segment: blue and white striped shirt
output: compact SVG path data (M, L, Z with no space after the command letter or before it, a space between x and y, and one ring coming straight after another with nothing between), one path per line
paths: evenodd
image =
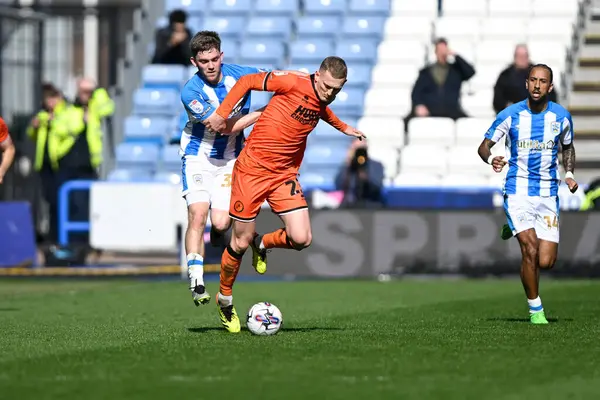
M553 102L549 102L546 110L540 113L532 113L528 106L527 99L508 107L499 113L494 122L485 135L486 139L497 142L507 134L506 147L509 157L508 164L509 168L505 178L503 190L505 194L522 194L528 196L557 196L560 179L558 169L558 159L559 141L565 145L572 143L573 137L573 125L570 113L562 106Z
M196 73L185 85L181 93L181 100L188 115L188 121L182 133L181 140L181 154L187 157L192 157L202 155L213 159L226 160L235 159L240 153L243 147L244 139L243 131L232 135L225 135L209 132L201 122L207 118L216 110L234 85L244 75L260 72L261 70L257 68L232 64L222 64L222 79L215 87L204 81L200 73ZM240 114L244 115L249 113L250 105L250 93L235 108L230 117Z

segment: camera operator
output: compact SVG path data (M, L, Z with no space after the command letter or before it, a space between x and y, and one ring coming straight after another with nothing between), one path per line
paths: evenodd
M350 147L346 161L341 167L336 178L336 188L344 192L344 197L342 203L342 207L363 207L367 208L376 207L381 207L383 203L381 191L383 186L384 170L381 163L369 157L367 144L365 140L355 140Z

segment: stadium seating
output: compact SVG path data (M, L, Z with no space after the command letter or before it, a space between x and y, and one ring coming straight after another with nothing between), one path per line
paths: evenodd
M340 117L367 134L371 158L383 163L387 183L403 186L500 186L501 176L482 165L476 149L493 120L492 91L499 72L511 62L516 43L528 43L532 60L548 62L555 70L555 83L560 85L573 33L573 26L578 10L578 0L444 0L438 16L438 0L172 0L167 0L165 12L179 8L189 12L191 27L219 31L226 61L266 68L281 68L314 72L324 57L334 54L344 58L349 66L348 82L331 107ZM144 68L141 86L134 94L133 114L124 121L124 142L117 146L117 168L109 177L118 180L154 178L159 181L179 182L180 159L176 146L165 145L180 134L187 121L179 99L179 89L197 69L173 66L149 65ZM411 108L411 90L421 68L433 59L432 38L446 36L451 48L475 65L476 75L463 86L462 106L470 117L454 121L443 118L417 118L410 122L405 136L403 119ZM300 180L305 187L332 189L351 140L321 121L309 138ZM257 109L268 102L272 94L253 91L251 110ZM494 154L505 154L504 140L492 149Z

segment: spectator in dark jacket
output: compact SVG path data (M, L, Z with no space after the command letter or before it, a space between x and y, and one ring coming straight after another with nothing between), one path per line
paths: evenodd
M494 88L494 92L493 107L496 113L498 113L510 105L526 99L528 94L525 84L528 74L529 69L533 64L530 60L527 45L521 44L516 46L514 54L514 59L513 63L500 73ZM550 101L556 102L558 98L556 88L548 95Z
M169 27L157 29L155 40L155 52L152 63L157 64L178 64L186 66L190 65L190 59L191 53L189 45L192 32L186 26L187 15L185 11L179 10L174 10L169 15Z
M462 83L470 79L475 73L474 67L461 57L450 50L446 39L440 38L435 43L436 62L422 69L412 90L412 110L405 120L405 125L408 126L408 121L414 117L446 117L457 119L466 116L460 104L460 94Z

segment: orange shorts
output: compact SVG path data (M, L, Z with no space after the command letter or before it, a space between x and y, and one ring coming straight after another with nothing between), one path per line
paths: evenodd
M233 171L230 207L229 213L231 218L244 222L252 222L260 212L261 207L266 200L274 213L281 215L308 208L307 203L297 178L297 173L274 173L263 168L252 159L243 156L236 161Z

